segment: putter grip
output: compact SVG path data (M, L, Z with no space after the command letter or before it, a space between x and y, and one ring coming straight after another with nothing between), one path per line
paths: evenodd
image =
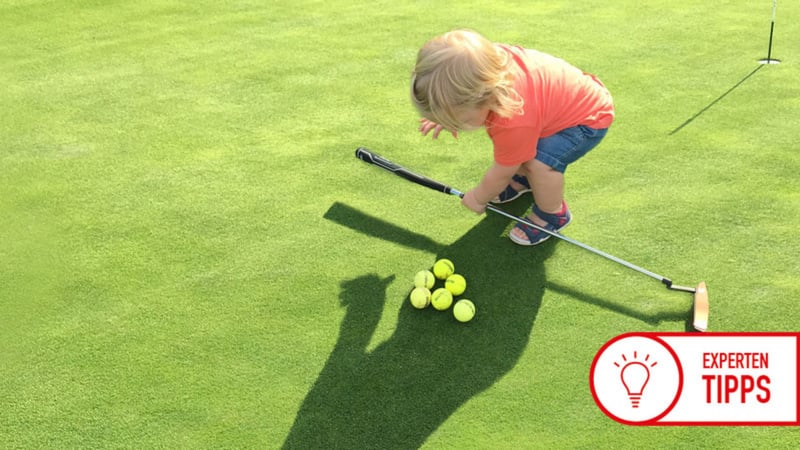
M457 195L461 196L461 193L444 184L419 174L412 172L405 168L363 147L359 147L356 151L356 157L368 163L375 165L393 173L396 175L418 184L443 193Z

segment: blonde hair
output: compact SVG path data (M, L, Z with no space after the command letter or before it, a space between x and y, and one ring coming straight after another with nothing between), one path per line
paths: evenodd
M465 125L458 117L464 110L474 108L489 108L499 116L507 118L521 113L524 102L514 88L514 82L521 72L509 53L500 48L476 32L468 30L455 30L433 38L420 49L411 80L411 92L412 102L422 116L452 131L463 129Z

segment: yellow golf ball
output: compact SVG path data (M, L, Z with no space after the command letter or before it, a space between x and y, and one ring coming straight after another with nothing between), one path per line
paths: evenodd
M454 317L460 322L467 322L471 320L474 316L476 312L476 308L472 301L465 299L461 299L454 305L453 310Z
M422 270L417 273L414 278L414 283L415 287L424 287L428 289L432 288L435 282L435 276L431 271L427 270Z
M465 278L461 275L457 274L453 274L448 277L445 281L445 288L451 292L454 296L461 295L465 291L466 287L466 282Z
M453 274L455 270L453 262L451 260L443 258L436 261L433 267L433 272L436 277L441 280L445 280L449 276Z
M431 292L427 288L423 287L418 287L413 289L410 295L410 302L415 308L420 309L424 309L430 304L431 300Z
M451 305L453 301L453 297L450 291L444 288L439 288L434 291L431 296L431 303L435 309L442 311L448 309Z

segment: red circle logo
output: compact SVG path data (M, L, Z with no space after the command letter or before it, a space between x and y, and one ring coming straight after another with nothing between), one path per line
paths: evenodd
M593 361L590 373L590 381L591 391L597 405L607 416L623 424L646 425L656 422L670 412L677 402L683 388L683 370L676 352L663 340L655 336L643 334L632 333L619 336L606 343L598 352Z

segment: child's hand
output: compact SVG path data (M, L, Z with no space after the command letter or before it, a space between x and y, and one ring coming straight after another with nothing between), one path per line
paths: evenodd
M475 196L475 190L473 189L465 194L461 201L462 205L463 205L473 211L477 214L481 214L485 213L486 208L487 204L478 201Z
M442 130L445 128L436 123L425 118L421 118L419 130L423 136L427 136L430 131L433 131L432 139L437 139ZM451 131L451 133L457 140L458 136L456 131Z

